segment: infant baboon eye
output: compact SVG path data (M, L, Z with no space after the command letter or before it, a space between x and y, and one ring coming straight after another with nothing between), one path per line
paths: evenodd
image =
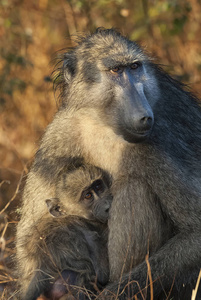
M91 189L89 189L84 191L83 190L80 200L82 201L86 201L88 203L92 202L94 199L93 192L91 192Z
M96 193L97 192L103 192L104 190L104 186L102 181L100 180L98 180L94 182L93 187Z
M137 69L140 65L140 63L139 62L135 62L131 64L130 67L130 68L134 70L135 69Z
M93 199L93 194L90 192L89 192L85 194L85 199L89 200Z

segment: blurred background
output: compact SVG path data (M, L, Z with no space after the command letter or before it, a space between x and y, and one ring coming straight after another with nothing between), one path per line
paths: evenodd
M10 299L12 292L4 289L7 282L15 282L15 277L11 263L14 252L14 240L15 228L18 218L16 211L19 207L22 188L22 182L26 175L44 129L51 120L57 109L57 102L53 90L51 79L51 73L54 67L55 59L62 50L74 45L74 38L77 33L90 32L94 31L97 27L116 28L131 39L138 41L158 62L163 64L165 69L177 78L190 85L193 91L199 96L201 89L201 0L195 0L62 0L0 0L0 252L0 299Z

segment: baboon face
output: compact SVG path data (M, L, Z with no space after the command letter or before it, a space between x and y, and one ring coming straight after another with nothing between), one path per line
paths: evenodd
M46 201L49 211L54 217L59 217L69 215L75 215L85 217L91 220L97 220L104 223L108 220L109 216L109 211L111 204L112 200L112 196L109 189L110 182L100 169L90 166L89 168L85 166L78 169L66 175L65 173L61 175L61 177L57 185L57 189L56 194L59 198L55 198L47 199Z
M104 223L108 220L109 216L109 210L111 205L112 197L109 192L109 191L104 181L100 179L98 179L93 182L91 186L87 187L87 189L83 191L80 199L80 203L82 203L83 207L89 211L91 215L90 218L94 218Z
M159 95L157 84L153 71L150 67L150 61L137 44L128 40L115 31L109 30L105 30L94 34L85 39L75 50L65 56L64 63L64 79L68 84L72 80L76 85L78 99L83 99L78 103L70 103L70 99L67 99L69 105L77 105L85 109L85 113L90 114L94 119L104 123L111 127L116 134L122 136L127 142L138 142L147 138L151 133L154 122L154 118L153 109L155 102ZM69 89L75 86L74 84L69 84Z

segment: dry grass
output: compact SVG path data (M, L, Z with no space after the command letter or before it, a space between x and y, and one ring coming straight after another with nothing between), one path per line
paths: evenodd
M15 231L15 227L17 223L17 217L14 217L9 211L9 207L15 200L17 196L19 189L20 182L19 182L16 190L13 196L10 200L1 211L0 214L1 223L0 228L0 250L1 248L0 257L0 299L2 300L17 299L16 294L17 294L16 285L16 279L14 269L15 244L15 237L14 235Z

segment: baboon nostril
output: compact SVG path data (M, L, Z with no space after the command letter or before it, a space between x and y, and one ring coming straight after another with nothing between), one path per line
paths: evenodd
M152 118L150 117L144 117L140 120L144 122L151 121L152 121Z
M152 117L148 116L149 117L142 117L139 122L139 128L141 128L141 130L148 130L152 127L153 123L153 121Z
M142 119L140 120L142 124L152 123L150 122L152 122L152 118L150 117L142 117L144 118L140 118Z

